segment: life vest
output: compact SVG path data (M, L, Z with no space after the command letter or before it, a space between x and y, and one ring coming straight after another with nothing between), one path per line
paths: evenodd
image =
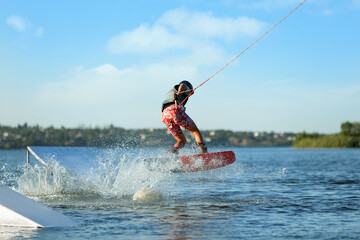
M173 104L175 104L174 97L174 93L178 93L178 89L180 85L179 83L179 85L175 85L171 90L166 93L164 100L162 104L162 111L169 106ZM178 100L176 100L178 104L181 104L184 100L190 93L189 91L178 96ZM183 107L187 103L188 99L188 97L182 105ZM190 90L189 86L186 84L185 83L186 89L186 90Z

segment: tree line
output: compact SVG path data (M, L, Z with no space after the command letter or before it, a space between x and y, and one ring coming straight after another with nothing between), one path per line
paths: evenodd
M88 127L66 128L64 127L56 128L52 126L45 128L38 125L30 126L26 123L15 127L0 125L0 149L17 149L26 148L26 146L69 146L116 147L170 147L176 142L166 128L152 129L126 129L112 125L105 127ZM334 134L306 133L307 132L297 133L254 132L248 131L210 130L203 130L202 133L205 140L209 147L230 147L234 146L241 147L292 146L298 148L356 148L360 147L360 122L346 122L341 124L341 128L340 133ZM190 145L196 144L190 132L184 131L185 136Z
M341 128L340 133L336 134L330 134L308 133L305 132L297 134L294 141L293 146L297 148L360 148L360 122L354 122L352 123L348 121L341 124Z
M15 127L0 125L0 148L5 149L19 149L28 146L85 146L108 147L161 147L159 146L170 147L176 142L166 128L156 129L151 128L147 129L126 129L112 125L105 127L87 127L67 128L63 127L57 128L51 126L44 128L38 125L34 126L30 126L26 123ZM294 133L256 132L240 132L224 130L203 130L202 134L209 147L251 146L291 146L295 137ZM195 144L192 135L188 131L184 131L185 136L190 144Z

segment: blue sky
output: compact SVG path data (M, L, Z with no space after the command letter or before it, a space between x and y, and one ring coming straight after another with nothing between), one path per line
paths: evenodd
M237 55L299 4L301 0L210 0L126 1L54 1L36 0L32 1L0 0L0 124L15 126L26 122L31 125L76 127L80 125L102 127L111 124L127 128L164 127L160 115L160 107L164 96L171 86L185 78L197 86ZM223 71L197 90L187 105L187 112L195 121L200 129L225 129L239 131L314 132L329 133L339 132L342 121L360 121L360 0L308 0L303 6Z

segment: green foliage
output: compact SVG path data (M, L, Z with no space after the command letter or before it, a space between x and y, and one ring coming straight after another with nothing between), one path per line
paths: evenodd
M354 122L352 127L352 131L351 132L352 136L360 136L360 122Z
M82 126L77 128L55 128L53 127L43 128L39 126L29 126L25 123L16 127L0 126L0 148L24 148L28 146L86 146L109 147L127 146L128 147L157 147L162 146L169 147L176 143L174 139L165 128L159 129L125 129L111 125L103 128L98 127L92 128L87 128ZM292 133L256 132L235 132L226 130L206 131L202 131L202 135L209 146L216 147L245 146L293 146L299 148L349 148L360 147L360 122L346 122L341 125L341 132L337 134L326 135L317 133L308 133L304 132L296 134ZM188 131L184 131L185 136L188 140L189 144L194 143L193 136Z
M351 131L353 124L349 122L344 122L346 123L342 123L341 126L341 134L343 134L345 136L349 136L351 135Z
M172 146L175 142L174 138L169 133L166 128L160 129L130 129L126 130L112 125L102 128L99 127L93 128L80 127L76 128L55 128L53 127L43 128L39 126L29 126L25 123L16 127L0 126L0 148L24 148L27 146L86 146L109 147L127 146L128 147L156 147L163 146L168 147ZM290 146L296 134L290 133L281 133L283 134L260 132L262 133L246 132L236 132L224 130L218 130L214 131L202 131L203 136L208 145L213 147L240 146ZM183 131L190 145L191 143L195 144L193 137L189 131Z
M316 133L309 134L304 132L296 135L295 141L293 142L293 146L297 148L356 148L360 147L360 123L358 122L352 123L346 122L341 125L341 130L340 134L323 135Z
M342 124L341 125L341 134L345 136L360 136L360 122L349 123L348 121Z
M298 134L295 137L295 142L297 142L303 139L316 139L322 136L324 136L318 133L309 133L303 132Z
M293 144L294 147L299 148L349 148L360 147L360 137L345 136L340 134L335 134L331 135L327 135L321 136L317 138L308 138L296 139Z

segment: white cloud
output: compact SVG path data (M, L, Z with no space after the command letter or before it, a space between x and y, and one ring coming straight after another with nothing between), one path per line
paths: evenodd
M260 10L271 11L285 9L285 8L289 9L294 8L305 0L224 0L228 6L236 6L243 9ZM313 14L329 17L327 16L332 16L338 12L344 10L344 8L356 9L356 10L360 8L360 0L346 0L342 1L330 0L318 0L314 1L308 0L304 5L309 5L307 10Z
M11 26L15 29L20 32L25 32L29 31L37 37L39 37L43 36L44 31L43 27L36 27L29 21L20 16L12 15L6 19L6 23Z
M254 0L248 1L250 0L236 1L231 0L227 3L235 4L241 8L254 9L274 10L278 9L282 9L288 7L294 6L294 7L298 4L299 4L304 1L302 0Z
M197 68L185 65L177 65L155 64L149 65L143 68L138 68L134 67L120 70L111 64L104 64L95 68L87 69L80 67L76 68L74 73L70 78L63 81L48 83L42 87L39 92L34 105L61 107L80 107L103 106L110 104L124 104L129 102L133 99L139 99L135 102L143 102L138 100L145 95L149 94L152 97L154 93L159 94L166 94L157 88L160 86L166 86L164 91L173 84L182 79L182 76L197 77ZM175 76L179 76L178 80Z
M234 41L240 37L257 35L264 25L261 21L244 17L233 18L225 17L215 17L210 13L191 12L184 9L176 9L166 12L152 25L145 23L130 31L124 32L110 39L107 45L110 51L118 54L127 53L156 54L167 51L179 50L183 53L160 58L144 65L120 69L111 64L104 64L94 68L86 69L78 67L70 77L58 82L46 83L39 92L34 104L40 106L74 108L79 107L106 106L110 104L122 105L126 103L137 104L144 102L138 100L145 96L150 97L145 101L154 101L152 105L158 106L169 87L179 81L185 79L192 81L195 85L206 79L198 73L204 70L199 68L212 65L211 72L215 63L217 68L230 59L218 45L218 41ZM154 98L154 93L158 99Z
M328 17L332 16L337 12L334 10L328 9L324 9L319 13L323 16L327 16Z
M272 11L286 9L290 10L296 7L305 0L226 0L227 5L233 5L243 9L259 10ZM344 1L326 0L320 0L312 1L308 0L304 5L304 6L308 5L307 10L313 14L324 16L333 16L337 12L338 12L345 6L350 4L352 8L356 8L356 6L360 6L360 0L348 0Z
M39 27L36 31L36 35L37 37L41 37L43 35L44 31L45 30L41 27Z
M110 39L108 43L108 47L111 52L120 54L129 52L132 53L157 53L173 48L183 48L187 46L187 40L181 36L172 34L165 28L161 26L156 26L150 27L146 25L142 25L136 29L132 31L121 33L121 34Z
M116 98L126 98L130 92L129 89L131 87L131 80L125 78L126 74L132 71L131 69L119 70L112 65L108 64L105 64L95 68L84 70L83 67L77 67L72 77L63 81L47 83L41 90L39 93L38 102L40 105L67 106L69 107L74 106L82 106L103 104L110 102ZM127 90L119 94L114 94L115 89L120 88L122 83L125 85Z
M130 127L153 126L161 126L160 113L160 107L164 96L171 86L184 79L192 80L200 78L197 68L189 64L187 65L162 63L164 64L153 64L142 67L134 67L123 69L119 69L111 64L104 64L94 68L86 69L82 67L76 68L73 74L65 80L46 84L39 88L34 97L30 100L29 105L33 106L34 112L33 114L41 116L46 115L46 121L57 122L61 119L61 124L69 124L75 126L78 124L90 124L95 122L99 124L106 124L113 123L122 126Z
M352 0L352 3L350 4L350 8L353 8L360 9L360 0Z
M156 24L166 26L172 31L189 36L203 38L214 38L232 40L240 37L241 36L255 36L264 25L258 20L245 17L232 18L228 17L214 17L211 13L191 12L181 9L176 9L167 12L160 17Z
M144 62L140 65L120 69L111 64L105 64L89 69L78 67L70 77L58 82L46 83L39 91L31 103L39 109L47 109L49 116L61 116L64 121L76 121L82 124L97 119L98 122L104 121L95 112L89 121L89 114L92 114L93 109L97 109L99 114L104 114L111 118L137 125L151 124L159 125L159 110L164 95L171 86L184 79L191 81L195 86L203 81L205 77L199 72L208 72L203 69L211 66L210 72L214 71L214 66L218 67L231 59L220 46L223 42L235 41L240 37L257 35L265 24L257 20L244 17L235 18L221 17L215 17L208 13L201 13L191 12L184 9L177 9L164 13L154 24L144 23L129 31L123 32L107 41L109 51L119 54L129 53L146 54L167 54L157 56L156 60L152 58L150 63ZM79 114L79 110L88 111L86 115ZM127 116L126 112L131 112L131 116Z
M271 80L264 82L264 86L267 87L281 86L290 84L296 82L296 80L292 79L279 79L275 80Z
M227 17L215 17L210 13L192 12L182 8L165 12L153 25L143 24L133 30L122 33L110 39L108 43L108 48L110 52L119 54L128 53L161 53L170 49L181 50L193 50L202 45L215 46L216 41L232 41L244 36L257 36L265 24L257 20L246 17L231 18Z
M13 15L11 16L10 16L6 19L6 23L16 29L17 31L24 32L29 25L26 20L19 16Z
M353 86L340 88L333 90L335 93L344 95L349 96L360 96L360 85L355 85Z

